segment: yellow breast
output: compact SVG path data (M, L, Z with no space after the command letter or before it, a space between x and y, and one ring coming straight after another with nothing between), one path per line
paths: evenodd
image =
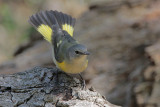
M67 73L75 74L78 73L83 72L86 68L88 64L87 56L85 55L84 55L79 58L77 58L69 62L65 61L64 61L61 63L57 63L58 67L63 71Z

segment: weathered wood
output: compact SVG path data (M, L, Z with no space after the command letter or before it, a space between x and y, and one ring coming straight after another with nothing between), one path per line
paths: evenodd
M89 107L87 106L94 107L115 107L117 106L111 104L102 96L92 88L88 89L82 89L82 85L80 80L64 73L62 72L57 72L57 68L47 68L35 67L33 69L18 73L10 75L0 75L0 107L52 107L58 106L69 107Z

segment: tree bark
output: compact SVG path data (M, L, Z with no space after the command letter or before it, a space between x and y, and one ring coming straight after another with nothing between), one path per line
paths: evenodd
M35 68L28 70L27 71L9 75L0 75L0 107L56 107L107 107L117 107L117 106L110 103L102 96L92 88L88 89L82 89L82 82L78 79L67 74L63 72L57 72L57 68L47 68L35 67Z

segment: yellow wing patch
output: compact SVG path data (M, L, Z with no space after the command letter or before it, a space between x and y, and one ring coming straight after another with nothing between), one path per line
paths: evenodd
M72 36L73 36L73 33L74 29L71 25L65 24L63 26L62 24L62 29L66 31Z
M43 35L44 39L45 39L49 42L51 43L52 37L52 29L47 25L42 24L36 29Z

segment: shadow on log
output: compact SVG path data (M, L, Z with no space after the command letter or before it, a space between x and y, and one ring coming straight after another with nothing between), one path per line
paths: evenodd
M1 75L0 78L0 107L52 107L89 107L118 107L116 106L111 104L102 96L92 88L88 89L83 89L82 91L82 85L80 80L64 73L63 72L59 73L56 73L57 69L55 68L46 68L36 67L32 69L27 71L14 74L10 75Z

